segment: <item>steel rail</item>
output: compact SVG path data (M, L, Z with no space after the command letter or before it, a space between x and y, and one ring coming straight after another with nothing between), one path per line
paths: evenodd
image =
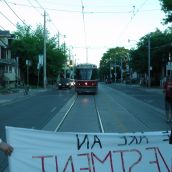
M67 111L64 115L63 117L54 131L54 132L58 132L64 121L68 115L70 111L74 105L78 97L77 95L76 97L72 103Z
M66 112L57 126L54 131L54 132L58 132L59 131L61 127L68 115L71 110L75 104L77 99L78 99L78 96L76 96L76 97ZM100 132L103 133L104 133L104 129L100 115L99 111L96 104L95 96L92 98L94 99L94 103L97 116L100 129Z
M101 133L105 133L103 125L99 111L97 107L96 102L95 95L94 98L95 108L96 110L98 119Z

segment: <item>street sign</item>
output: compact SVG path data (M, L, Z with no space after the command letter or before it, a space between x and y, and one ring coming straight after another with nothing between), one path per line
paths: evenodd
M41 54L39 55L38 56L39 60L38 58L39 61L38 62L39 65L43 66L43 55Z
M168 70L172 70L172 62L168 62L167 66L166 64L166 69Z

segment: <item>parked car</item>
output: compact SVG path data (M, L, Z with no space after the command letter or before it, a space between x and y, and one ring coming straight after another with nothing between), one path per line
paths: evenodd
M68 88L69 90L71 88L71 84L70 80L66 78L64 78L60 79L60 81L58 83L58 89Z

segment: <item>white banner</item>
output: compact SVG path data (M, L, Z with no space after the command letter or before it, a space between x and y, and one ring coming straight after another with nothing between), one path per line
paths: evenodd
M58 132L58 133L40 130L26 129L10 127L6 127L7 142L11 144L14 148L14 151L9 158L9 164L10 172L82 172L80 171L87 172L172 172L172 145L169 144L169 138L170 132L151 132L139 133L113 134L109 133L105 134L97 133L64 133Z

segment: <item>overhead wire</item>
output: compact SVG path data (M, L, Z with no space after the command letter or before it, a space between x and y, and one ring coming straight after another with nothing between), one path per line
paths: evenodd
M141 9L145 4L148 1L146 0L145 0L137 10L133 8L133 11L126 11L128 10L120 11L86 11L82 0L81 0L82 10L82 14L84 29L85 45L86 48L88 48L87 45L87 36L85 22L85 14L110 14L114 13L114 14L118 13L125 14L132 14L130 21L127 24L119 35L118 41L121 37L121 35L123 35L126 31L128 28L130 24L134 19L136 15L140 12L147 12L158 10L161 10L159 9L155 9L143 10L141 11ZM16 3L8 1L8 3L10 3L14 5L30 7L28 8L34 8L38 11L37 9L52 10L59 12L76 13L81 13L81 11L79 10L61 10L54 8L47 8L43 7L39 1L37 0L33 0L38 4L37 6L30 2L30 0L28 0L28 1L30 5L20 3ZM55 28L58 31L57 27L55 25L51 19L51 23ZM87 51L86 49L86 56L88 56ZM51 16L48 13L49 17ZM15 24L12 25L16 26ZM5 0L3 1L6 2Z
M27 0L31 6L28 7L32 7L34 9L40 14L40 11L38 11L38 8L33 5L30 0Z
M44 10L46 9L40 4L38 0L35 0L36 3Z
M39 5L39 7L36 7L31 2L30 0L27 0L31 6L29 6L36 10L38 14L39 13L40 16L40 11L38 11L38 9L42 9L45 10L45 8L37 0L34 1ZM54 25L55 28L57 29L56 26ZM47 14L50 17L50 15L49 14ZM51 20L51 19L50 20ZM52 21L51 21L52 22Z
M49 20L52 22L50 22L54 27L57 31L58 33L59 31L53 22L49 14L46 12L47 16L48 14ZM40 7L41 8L44 10L46 10L46 8L45 8L40 4L38 0L35 0L35 1Z
M84 11L85 14L128 14L132 12L127 10L125 10L127 11L123 10L125 11ZM81 13L81 11L79 10L68 10L64 9L48 8L44 8L46 10L59 12L72 13ZM23 6L37 9L43 8L40 6L38 6L23 4L21 3L7 2L12 4L14 5ZM161 9L149 9L147 10L143 10L141 11L140 9L140 12L146 12L157 11L161 11Z
M17 14L10 6L6 1L7 0L4 0L5 3L8 7L15 15L23 24L27 25Z
M7 20L14 26L16 27L16 24L15 24L6 16L0 11L0 14Z
M85 20L84 9L84 5L82 0L81 0L82 12L83 25L84 29L84 38L86 50L86 62L88 62L88 53L87 40L87 36L86 27Z
M44 8L38 0L34 0L39 5L36 7L31 2L30 0L27 0L31 6L28 6L34 8L39 13L39 11L37 9L43 9L44 11L46 11L46 8ZM56 25L54 23L51 18L50 16L49 13L46 12L46 15L49 17L49 20L48 21L50 21L50 23L52 24L53 27L56 29L56 31L59 33L59 35L62 35L62 34L60 34L60 31L57 29ZM64 35L63 36L64 36Z
M1 27L4 31L6 29L0 25L0 29Z
M122 31L119 35L118 39L116 40L120 40L121 36L124 35L124 34L129 26L130 24L138 13L139 13L141 8L145 5L148 0L145 0L137 10L136 12L135 10L135 6L133 6L133 9L131 18L128 23L127 23ZM130 13L131 13L131 12L130 11Z

